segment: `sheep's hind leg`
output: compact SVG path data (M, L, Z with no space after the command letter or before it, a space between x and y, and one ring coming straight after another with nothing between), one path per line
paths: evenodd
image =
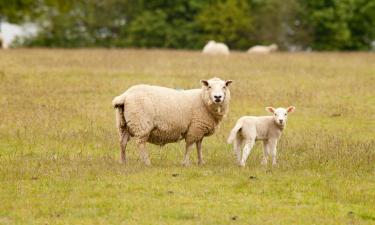
M196 144L198 159L198 165L204 165L205 163L203 159L202 150L202 139L198 141L197 140Z
M186 149L184 159L182 163L182 165L187 166L191 165L190 164L190 162L189 155L194 143L186 143Z
M130 135L128 131L125 129L123 129L119 131L120 135L120 163L126 164L126 149L127 143L129 139Z
M243 151L242 159L240 163L240 166L245 167L247 159L254 145L255 141L255 139L245 140L245 145Z

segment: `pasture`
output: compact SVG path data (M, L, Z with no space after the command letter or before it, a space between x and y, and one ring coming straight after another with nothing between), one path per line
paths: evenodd
M202 56L199 52L163 50L68 50L20 49L0 52L0 224L375 224L375 54L359 53L279 53L268 55L248 55L244 53L234 53L227 57ZM215 76L232 80L230 113L214 135L203 140L204 166L196 166L196 150L191 153L192 166L186 168L181 166L184 150L184 142L163 146L148 145L152 167L143 166L133 143L128 144L128 166L119 164L118 140L114 111L111 106L112 98L134 84L143 83L159 85L180 89L200 88L199 80ZM231 147L224 142L236 120L243 115L268 115L264 108L269 105L280 106L296 105L296 111L289 118L287 127L278 146L278 168L261 166L262 145L257 143L249 157L247 168L238 168Z

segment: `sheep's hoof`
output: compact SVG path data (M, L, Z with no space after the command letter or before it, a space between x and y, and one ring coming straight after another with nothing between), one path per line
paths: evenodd
M246 166L245 162L241 161L239 164L240 167L245 167Z
M261 165L266 166L268 164L267 160L262 160L261 163Z
M198 165L203 166L201 165L205 165L205 161L201 160L202 161L198 161Z
M122 159L120 159L119 162L120 164L125 165L127 164L126 160Z
M273 167L278 167L279 164L275 162L273 163L272 164Z
M190 166L190 162L188 161L184 161L183 163L182 161L182 165L185 167L189 167Z

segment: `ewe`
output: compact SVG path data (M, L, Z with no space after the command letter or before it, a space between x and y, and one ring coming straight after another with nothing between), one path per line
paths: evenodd
M189 152L195 142L198 155L198 164L204 164L201 146L203 137L214 134L216 128L228 111L229 107L230 96L229 85L233 82L230 80L225 81L218 78L211 78L213 79L201 81L202 89L182 90L177 90L163 87L146 85L136 85L131 87L121 95L114 98L112 103L116 110L116 122L118 129L120 140L120 158L122 163L126 163L126 146L130 137L134 138L137 144L142 160L146 165L150 165L150 161L145 146L146 142L152 143L160 146L170 143L185 139L186 145L186 150L183 165L189 165Z
M261 53L265 54L273 52L278 50L278 46L275 44L271 44L270 46L266 46L258 45L251 47L248 51L248 53Z
M230 145L234 141L234 151L237 157L238 164L244 167L247 159L256 140L263 140L263 157L262 164L265 165L267 164L267 159L269 155L272 157L272 162L273 166L277 164L276 159L276 149L277 143L282 133L285 128L287 120L287 115L295 110L295 106L291 106L286 109L280 108L275 109L271 107L266 107L266 110L274 114L271 116L262 116L258 117L252 116L246 116L242 117L237 121L235 126L230 133L227 141ZM241 159L241 147L244 146L242 155Z
M216 42L212 40L211 40L204 46L202 54L219 55L229 55L229 49L227 45L223 43Z

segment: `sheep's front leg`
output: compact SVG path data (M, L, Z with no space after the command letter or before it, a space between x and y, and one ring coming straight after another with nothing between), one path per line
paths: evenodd
M196 144L198 159L198 165L202 165L205 164L204 160L203 159L202 150L201 146L202 148L202 139L198 141L197 140Z
M190 162L189 155L194 143L186 143L186 149L184 159L182 163L182 165L187 166L191 165L190 164Z
M148 153L145 147L146 143L145 141L139 141L138 143L138 147L140 155L140 156L142 160L146 166L150 166L151 164L148 154Z
M261 162L262 165L267 165L268 161L269 148L268 147L269 143L268 145L268 140L264 140L263 143L263 158Z
M240 163L240 166L245 167L246 162L249 155L252 149L255 142L255 140L254 139L250 139L245 141L245 145L243 151L242 159Z
M277 151L276 147L277 145L277 139L272 139L274 140L269 140L268 149L270 154L272 158L272 166L276 166L277 165L277 161L276 157Z

